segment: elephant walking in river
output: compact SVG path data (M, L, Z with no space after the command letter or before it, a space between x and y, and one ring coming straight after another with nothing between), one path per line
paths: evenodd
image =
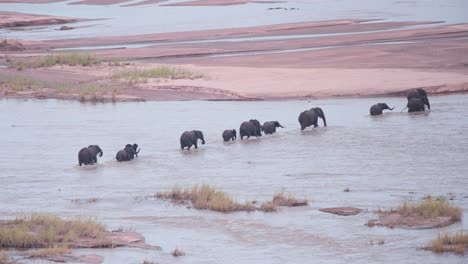
M379 103L374 105L370 107L370 115L381 115L383 111L383 110L387 109L391 111L395 108L391 108L385 103Z
M412 98L410 99L409 99L407 104L408 112L414 112L425 111L425 105L424 101L420 98Z
M262 129L265 134L272 134L276 132L276 128L278 127L285 128L277 121L268 121L263 124Z
M231 129L233 130L225 130L222 135L224 141L227 142L231 140L234 141L237 137L237 133L235 129Z
M183 151L186 146L189 151L192 146L194 146L196 150L198 148L197 143L199 138L202 142L202 144L206 144L205 143L204 137L202 132L197 130L193 130L191 131L186 131L181 135L180 140L181 150L182 148Z
M124 161L129 161L135 158L136 157L138 157L138 153L139 153L141 149L137 150L138 149L138 145L136 143L132 145L131 144L127 144L124 149L117 152L116 157L117 161L121 162Z
M78 154L79 166L82 166L82 164L87 165L92 165L97 162L97 156L99 153L99 157L102 157L103 153L102 149L97 145L91 145L89 146L81 149Z
M261 131L262 129L259 121L255 119L251 119L251 120L243 122L240 127L239 132L241 139L241 141L245 135L247 138L248 139L252 136L258 137L257 138L262 136L262 132Z
M320 117L323 121L324 127L328 126L327 125L326 120L324 113L322 109L318 107L314 108L312 108L303 112L299 115L298 120L301 126L301 130L303 130L307 127L314 125L314 128L318 127L318 118Z
M424 105L428 105L427 106L430 111L430 104L425 90L421 88L416 88L418 89L412 89L408 91L407 95L408 105L407 103L408 111L408 112L425 111L425 109ZM420 102L424 103L423 104L422 108L420 105ZM413 99L420 99L418 100L411 100Z

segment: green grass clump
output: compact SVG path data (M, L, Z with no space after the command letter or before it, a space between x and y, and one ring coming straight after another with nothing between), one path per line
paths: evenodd
M450 217L452 221L456 222L461 220L462 212L460 208L450 205L444 198L440 197L434 198L430 196L426 196L421 202L417 203L410 203L406 202L396 210L400 214L404 216L412 216L416 215L421 216L425 218L446 217Z
M164 79L195 79L204 78L207 76L200 72L194 71L180 67L171 66L165 65L145 69L136 67L123 69L116 72L113 75L114 78L120 78L128 80L128 81L137 83L140 82L146 82L147 80L152 78L157 79L159 78Z
M30 58L24 59L12 59L8 62L8 66L12 68L22 69L26 68L30 68L51 67L57 65L82 66L91 66L100 64L101 60L93 54L85 53L59 53L55 54L51 54L44 56Z
M64 220L56 216L50 215L32 215L23 217L0 224L0 248L34 248L55 247L63 245L76 239L84 237L89 238L94 238L100 233L105 231L104 227L91 220Z
M461 232L459 232L452 236L451 236L446 233L443 234L439 233L438 237L432 241L430 246L425 249L431 250L436 253L452 252L456 254L464 254L468 247L468 234Z

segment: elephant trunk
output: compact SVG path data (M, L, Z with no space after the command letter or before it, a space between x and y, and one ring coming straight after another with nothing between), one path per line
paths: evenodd
M390 111L394 110L394 106L393 108L389 108Z
M100 151L99 153L99 157L102 157L103 155L103 151Z
M429 111L430 109L430 105L429 101L427 97L425 97L425 98L426 106L427 104Z

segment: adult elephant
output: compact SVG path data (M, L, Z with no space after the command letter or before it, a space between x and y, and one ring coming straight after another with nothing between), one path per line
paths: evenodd
M407 104L408 112L414 112L425 111L425 105L424 101L420 98L412 98L410 99L409 99Z
M79 166L82 166L82 164L87 165L92 165L97 162L97 156L99 153L99 157L102 157L103 153L102 149L97 145L91 145L89 146L81 149L78 154Z
M233 130L224 130L223 134L222 135L224 141L227 142L231 140L234 141L237 137L237 133L235 129L231 129Z
M199 138L202 142L202 144L206 144L205 143L204 137L202 132L198 130L193 130L191 131L186 131L181 135L180 140L181 150L182 148L183 151L186 146L189 151L192 146L196 146L195 147L196 150L198 148L197 143Z
M276 128L278 127L285 128L277 121L268 121L263 124L262 129L265 134L272 134L276 132Z
M261 131L262 129L259 121L255 119L251 119L251 120L243 122L240 127L239 132L241 139L242 140L244 136L246 136L248 140L251 136L260 137L262 136L262 132Z
M412 89L408 91L407 96L408 104L411 98L420 98L423 103L423 104L427 105L427 106L430 111L430 104L428 99L427 94L425 90L421 88L415 88L417 89ZM415 103L415 102L416 101L412 102Z
M301 126L301 130L303 130L307 127L314 125L314 128L318 127L318 120L319 116L323 121L324 125L325 128L327 126L326 119L322 109L318 107L314 108L312 108L303 112L299 114L298 120Z
M136 143L132 145L131 144L127 144L124 149L117 152L116 157L116 158L118 162L127 161L131 160L138 156L138 152L139 153L141 149L137 150L138 149L138 145Z
M387 109L391 111L395 108L391 108L385 103L379 103L374 105L370 107L370 115L381 115L383 111L383 110Z

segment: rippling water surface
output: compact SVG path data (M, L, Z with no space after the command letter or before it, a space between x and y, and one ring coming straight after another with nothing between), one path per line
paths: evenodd
M3 146L0 150L0 184L3 188L0 197L0 214L5 218L13 217L19 213L48 212L66 216L93 216L110 228L131 228L143 234L148 243L164 247L162 253L132 249L99 250L98 254L104 255L107 263L140 263L144 259L153 259L162 263L171 263L175 260L168 253L179 245L188 255L176 261L183 263L385 263L466 263L467 257L435 254L417 249L436 237L438 230L409 230L365 227L367 220L373 218L373 209L394 207L406 200L417 200L428 194L451 197L454 204L463 208L465 216L468 210L468 117L466 113L467 95L431 97L432 111L418 114L399 113L406 103L404 98L336 99L304 101L242 102L158 102L103 104L94 105L52 100L0 100L0 138ZM249 200L264 201L283 188L297 196L309 198L310 206L300 208L284 208L278 213L241 213L225 214L187 209L144 197L149 194L170 189L176 185L184 187L203 183L215 185L240 201ZM224 129L238 129L240 122L256 117L259 121L278 120L286 127L276 134L248 140L223 143L220 136ZM323 107L329 126L300 132L297 116L301 111L316 106ZM77 167L77 151L88 144L99 144L105 153L97 166ZM179 136L184 130L202 129L207 143L190 152L179 150ZM132 162L117 163L114 158L117 151L134 141L141 146L140 156ZM319 207L354 206L370 210L356 216L342 217L320 212ZM369 117L369 105L384 101L396 109L379 117ZM452 231L467 229L468 222L464 220L446 229ZM97 197L96 203L77 203L74 199L84 200ZM385 240L385 245L371 245L371 241ZM350 192L342 191L349 186Z

